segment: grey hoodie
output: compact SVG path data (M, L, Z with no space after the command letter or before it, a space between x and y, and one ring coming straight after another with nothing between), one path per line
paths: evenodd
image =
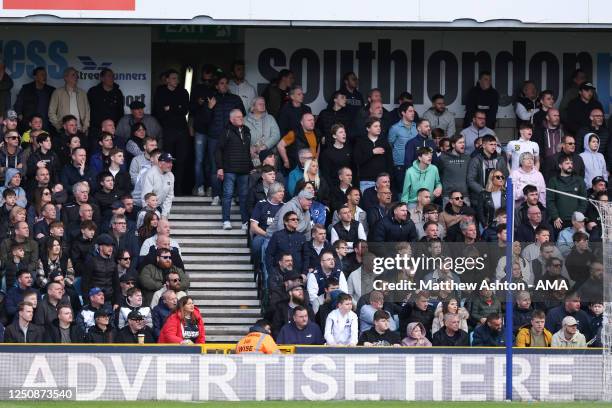
M456 131L455 124L455 114L446 109L441 113L437 112L432 106L423 114L423 118L429 121L432 129L439 128L443 129L445 132L445 136L450 138L454 136Z
M8 188L10 181L16 174L21 173L20 169L12 168L8 168L6 171L5 178L4 187L0 188L0 203L3 204L4 200L2 197L2 193ZM27 199L25 190L21 187L14 187L10 188L16 193L16 205L25 208L27 207ZM23 181L23 173L22 175L22 183Z
M267 228L266 233L268 237L271 237L274 232L282 230L284 228L283 217L287 212L292 211L297 214L299 221L297 231L303 233L307 241L311 239L311 224L310 211L303 211L299 201L299 197L296 196L282 206L277 212L271 225Z
M406 346L431 347L432 345L430 341L425 337L426 330L423 324L419 322L412 322L407 325L406 336L401 343L402 346ZM421 335L422 337L418 339L413 337L412 333L417 326L421 329Z

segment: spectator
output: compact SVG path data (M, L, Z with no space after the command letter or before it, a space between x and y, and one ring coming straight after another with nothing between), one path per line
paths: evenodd
M540 171L540 155L539 146L536 142L532 141L533 129L533 125L529 122L522 122L519 126L519 131L520 135L518 140L514 140L509 142L506 147L506 153L508 162L510 165L510 170L517 170L521 164L520 158L524 153L528 153L532 154L535 168Z
M610 139L609 131L605 124L605 119L604 112L596 107L595 109L591 110L589 117L590 122L589 126L583 127L578 131L577 136L578 140L584 140L584 137L589 133L595 133L599 139L600 143L599 148L600 152L605 156L608 151L608 142ZM579 145L578 148L582 151L586 151L588 147Z
M598 101L595 92L595 87L589 82L585 81L578 86L578 96L567 104L567 116L562 118L567 129L574 134L581 128L590 125L590 115L593 109L599 109L603 112L602 104Z
M436 94L431 97L432 106L423 114L423 119L428 120L432 127L442 129L447 137L452 138L454 137L456 132L455 127L455 114L451 112L447 109L444 96L439 94Z
M302 87L297 84L289 89L289 100L286 104L282 105L277 116L278 120L278 124L281 135L285 135L291 131L297 132L300 128L300 122L305 114L310 114L312 109L303 103L304 97L304 93Z
M331 203L331 211L337 210L344 200L344 194L346 190L352 183L352 171L351 169L353 157L352 147L347 144L346 128L342 125L334 125L331 129L331 134L326 143L326 148L322 150L319 160L321 176L325 179L331 191L329 199ZM339 178L334 179L335 175Z
M360 334L358 345L362 345L367 347L378 346L394 346L398 347L401 346L401 340L399 335L396 331L392 331L389 327L389 315L384 311L379 310L374 315L374 325L370 329L363 332Z
M603 154L599 153L600 147L600 139L598 135L594 133L587 133L584 137L584 151L580 154L585 166L585 177L584 175L585 185L589 185L595 177L603 177L607 182L608 175L608 171L605 158Z
M397 331L397 325L390 312L384 309L385 305L384 298L384 293L380 291L374 290L369 293L368 297L369 303L363 305L359 311L360 334L361 334L370 329L375 325L375 314L379 311L383 311L387 313L388 323L388 327L393 331Z
M342 85L338 91L347 96L346 97L346 105L349 112L351 118L354 119L355 116L359 111L365 102L361 93L358 89L359 84L359 80L354 72L348 72L343 75L342 81Z
M152 161L153 157L152 156L157 149L158 145L157 141L151 136L145 136L143 143L143 149L142 153L134 156L131 161L129 171L131 182L133 186L137 185L141 178L154 164ZM127 147L129 150L131 142L129 140Z
M67 115L73 115L77 120L77 126L80 131L87 134L90 124L90 106L85 91L77 86L79 75L78 71L74 67L69 67L64 70L64 86L54 90L51 96L48 113L49 121L59 132L62 127L62 119Z
M519 328L518 332L516 336L515 345L517 347L550 347L552 342L552 334L545 327L545 320L546 316L544 312L540 310L536 310L532 313L531 322Z
M486 186L481 192L477 202L477 220L483 228L485 230L495 225L495 217L498 210L505 208L506 202L505 179L504 173L497 169L490 172Z
M603 291L604 285L603 281L604 271L604 266L601 260L593 260L589 266L589 278L579 287L578 291L583 301L594 303L600 302L603 298ZM591 330L591 334L595 334L595 330ZM590 327L594 327L592 323Z
M293 86L295 81L295 77L293 72L287 69L282 69L278 74L277 78L264 90L263 95L266 101L266 105L268 108L268 112L275 117L278 117L279 111L285 103L289 101L289 91Z
M391 190L387 187L380 187L377 191L378 204L374 207L370 207L367 212L366 216L368 228L368 238L371 239L376 228L379 222L388 214L388 210L391 204L392 198L392 194Z
M468 308L472 325L476 326L478 324L484 325L487 321L487 317L490 315L501 312L501 304L499 299L494 295L493 291L486 287L482 287L475 295Z
M169 315L160 333L158 343L193 344L205 344L205 331L203 319L199 310L194 304L193 299L189 296L185 296L179 300L175 311Z
M0 245L0 261L5 265L12 260L12 253L11 248L13 244L17 243L23 246L24 255L21 261L27 269L29 271L33 273L36 269L39 251L38 244L36 241L29 237L29 228L27 223L22 221L23 222L17 222L15 226L14 235L12 238L6 238Z
M10 130L5 132L3 138L4 142L0 148L0 179L7 187L11 177L7 174L10 169L15 169L19 175L21 170L24 166L24 161L23 150L20 146L20 138L19 133L15 130ZM25 192L22 197L25 199Z
M420 347L431 347L432 343L425 337L426 330L422 324L418 322L413 322L408 324L406 331L406 338L402 339L401 346Z
M255 89L245 78L245 65L244 61L239 61L239 60L232 63L231 73L232 77L229 83L229 88L232 94L240 97L244 106L246 107L251 106L252 101L256 98L257 94Z
M376 242L403 242L401 241L414 242L417 240L417 234L415 224L408 218L408 209L406 203L400 202L391 207L388 214L379 222L373 236L373 240Z
M117 333L115 329L110 324L110 317L112 314L109 310L103 308L96 310L93 314L93 318L94 324L89 329L84 338L84 343L90 343L107 344L114 343Z
M587 78L586 74L582 68L579 68L574 70L569 81L568 87L564 89L563 96L559 106L564 121L567 116L567 112L568 104L573 100L579 96L579 88L581 84L587 82Z
M400 120L392 126L389 132L388 139L391 146L394 165L394 185L399 186L403 186L403 184L406 168L412 166L412 163L405 165L405 147L407 143L418 135L417 127L415 121L415 116L416 112L414 106L409 103L404 103L399 106L398 110L401 116Z
M487 125L488 121L486 112L481 110L476 110L471 117L472 117L472 123L469 127L465 127L460 133L465 139L465 153L472 157L478 150L476 144L483 136L490 135L494 137L496 136L494 131Z
M467 181L470 197L471 206L477 206L480 193L485 189L490 171L497 170L501 171L504 176L508 176L508 169L506 159L504 156L497 153L497 140L494 135L487 133L482 138L482 150L478 152L475 156L471 158L468 164Z
M321 345L325 343L321 330L318 325L309 319L308 311L304 306L298 305L293 310L293 316L292 321L284 325L281 329L277 337L278 344L318 345Z
M542 216L542 220L546 221L549 219L547 210L543 202L540 202L540 194L537 187L533 185L528 184L523 187L522 194L524 201L515 212L515 225L529 224L529 220L528 216L529 208L536 207L539 209Z
M391 147L386 139L381 136L382 129L380 119L371 118L366 122L367 136L358 138L355 145L353 154L354 160L360 175L360 188L363 193L367 189L375 186L375 182L380 174L384 172L390 174L392 170L391 165L393 161Z
M486 316L486 322L481 324L475 328L472 342L472 346L489 347L502 347L504 344L504 335L501 315L497 313L492 313Z
M36 279L36 282L39 288L43 288L48 285L50 273L58 272L64 276L68 284L72 285L75 279L75 275L73 266L68 254L63 251L61 240L55 237L49 237L43 241L44 245L42 246L43 250L39 261Z
M405 147L404 162L405 169L408 170L412 167L414 163L418 158L418 151L422 148L429 148L433 153L437 147L435 141L431 138L432 132L430 124L427 120L422 119L417 126L418 133L416 136L406 143ZM432 158L437 163L438 159L437 155Z
M47 72L44 67L40 66L33 69L32 73L33 81L23 85L18 94L14 106L14 108L21 121L29 121L36 117L40 118L42 127L46 129L50 128L48 113L50 100L55 88L47 84ZM4 74L3 80L8 82L11 78Z
M534 155L528 152L520 154L520 167L511 172L511 176L513 180L515 206L518 207L523 202L524 198L522 194L524 187L528 185L532 185L536 187L539 193L539 199L542 204L546 204L546 184L542 175L534 165Z
M315 314L308 301L305 295L304 286L300 283L287 282L286 287L287 298L276 303L271 311L273 316L272 325L272 332L274 337L277 337L282 327L286 324L291 323L294 315L293 310L300 305L306 308L310 320L314 320Z
M36 136L37 149L31 153L27 160L27 169L26 176L29 178L42 178L35 181L39 184L36 186L42 186L41 181L45 180L45 185L46 187L51 180L57 181L59 177L59 173L60 161L58 155L52 150L53 149L51 136L45 132ZM41 177L43 176L38 174L40 169L44 169L47 171L47 177Z
M49 343L82 343L84 337L74 320L72 308L69 304L63 304L58 306L56 314L58 315L54 320L45 326L45 340Z
M527 218L526 222L518 224L515 229L515 240L524 243L532 243L538 241L538 234L547 233L547 239L550 239L552 232L552 227L547 223L543 221L542 212L538 206L530 206L527 210ZM529 261L532 261L530 257Z
M349 257L354 259L353 250L358 240L367 240L366 229L361 221L365 219L365 213L358 207L355 208L361 211L358 211L353 212L349 205L346 205L338 210L338 221L334 223L331 229L331 237L330 241L332 245L339 239L346 241L348 245L348 249ZM352 188L346 193L349 197L353 191L358 196L360 191L356 188ZM360 217L359 221L355 220L355 217Z
M145 105L143 101L134 101L129 104L130 114L123 116L117 124L115 134L119 140L122 140L124 144L129 145L128 141L133 132L132 129L139 124L143 125L147 135L155 139L161 148L162 134L162 129L159 123L155 117L144 113Z
M304 235L305 240L310 238L311 224L311 218L310 209L313 203L314 193L305 189L296 196L282 206L275 215L274 220L267 229L267 235L270 237L276 232L284 228L284 217L287 212L292 211L297 215L298 223L296 230Z
M117 323L116 327L120 330L128 324L128 317L131 312L136 311L143 317L146 326L153 329L152 315L151 308L143 305L142 291L136 287L130 287L127 291L126 301L124 306L120 307L117 314Z
M495 129L496 120L500 96L497 90L492 87L492 77L490 72L486 71L480 72L477 84L467 93L465 101L466 112L464 119L464 128L468 127L469 120L474 117L474 112L482 111L486 116L486 126L491 129ZM466 137L466 141L469 142Z
M45 332L43 327L36 324L32 323L34 308L33 304L29 302L20 302L18 306L18 316L6 329L4 333L4 343L44 343Z
M229 219L232 198L237 184L242 224L242 230L246 231L248 228L248 216L247 203L249 174L253 167L250 157L250 133L249 128L244 126L244 120L242 112L238 109L233 109L229 114L229 123L224 134L219 137L218 145L216 154L217 174L218 179L223 182L223 197L222 201L223 211L223 230L230 230L232 227Z
M316 129L325 141L329 148L332 144L334 133L334 127L340 127L343 129L352 129L352 115L347 105L347 97L345 93L341 91L335 91L331 97L330 103L327 108L322 110L319 114L316 123ZM346 143L346 133L343 133L343 144Z
M550 310L548 313L546 321L546 328L552 333L556 333L563 328L563 320L567 317L572 317L578 326L578 328L583 335L588 339L590 338L590 320L588 314L581 309L580 299L581 299L579 294L573 291L569 291L565 296L563 304Z
M170 153L162 153L159 157L157 165L153 165L143 176L142 189L141 193L142 197L151 192L155 193L161 208L161 212L162 216L167 218L172 208L172 202L175 196L174 185L173 163L175 159ZM147 205L143 199L142 207Z
M584 282L588 279L590 275L589 266L597 260L596 256L589 247L588 235L582 232L576 232L573 236L573 246L566 258L566 268L569 274L569 277L575 282L574 287L575 290L581 287Z
M153 329L155 340L159 339L160 334L163 327L169 315L175 311L177 306L178 301L176 292L173 290L165 290L161 296L161 301L153 308L152 313Z
M453 190L461 192L463 196L467 197L468 191L466 182L468 165L470 158L465 152L466 146L465 141L465 137L461 135L450 137L450 142L451 150L448 152L443 152L439 157L438 164L443 190L442 195L444 199L443 205L446 205L450 199L450 194Z
M114 240L107 234L101 234L96 241L97 247L86 259L86 263L89 267L84 269L81 282L82 293L87 293L93 288L100 288L113 304L118 306L120 297L119 279L114 259L115 248L114 247Z
M60 178L62 185L67 189L72 189L74 185L82 181L87 182L90 188L96 185L94 182L96 176L96 172L91 166L87 165L86 159L87 153L85 148L81 147L73 148L71 155L71 163L63 167Z
M341 345L346 345L353 346L357 345L358 339L358 320L357 316L352 310L353 305L351 296L344 293L338 296L337 308L327 316L325 327L325 336L326 344L330 346Z
M145 318L137 311L131 311L128 315L128 324L116 333L115 343L124 344L122 343L129 344L133 343L136 344L144 344L155 343L155 341L151 328L145 324Z
M266 267L268 271L272 270L273 266L281 253L288 253L292 255L293 263L297 271L301 271L303 267L301 251L305 241L304 234L299 232L297 229L299 225L299 216L293 211L288 211L283 216L284 229L273 233L266 249L265 256Z
M552 339L552 347L569 348L583 348L587 347L586 338L578 329L578 322L573 316L566 316L562 322L562 328L553 334Z
M578 212L582 214L586 211L586 201L552 191L555 190L571 194L575 196L586 197L585 185L581 177L574 174L574 163L571 157L567 156L559 156L558 165L560 172L558 176L553 177L548 182L548 188L552 190L547 194L547 208L551 220L556 232L559 232L561 229L570 225L573 212Z
M114 82L114 74L112 70L108 68L101 69L99 76L100 83L90 88L87 94L89 104L91 108L91 125L93 129L99 129L103 120L107 119L112 119L114 123L118 123L121 118L124 114L124 96L117 83Z
M190 282L189 278L182 269L174 265L171 256L171 251L167 248L158 248L156 251L156 263L147 265L142 270L139 277L140 285L143 290L143 305L151 306L151 301L154 293L163 287L165 282L165 276L171 273L175 273L179 275L181 290L185 291L189 288Z
M562 127L559 112L557 109L552 106L548 110L541 125L534 123L535 128L533 134L533 141L538 144L539 148L541 162L552 157L558 153L564 135L564 131Z
M157 88L154 98L154 103L153 111L162 126L165 144L165 150L171 158L178 158L177 166L174 170L174 176L173 180L164 180L164 187L171 190L173 194L182 195L185 182L185 170L191 147L191 138L189 137L186 116L188 112L189 104L189 95L186 89L179 87L179 73L174 70L168 70L168 82L163 86ZM164 196L161 192L156 190L161 202L164 202ZM153 190L143 187L143 194ZM171 168L168 170L163 170L163 173L170 172ZM175 183L167 184L166 181L171 181ZM146 179L144 186L147 186ZM169 157L165 156L165 161ZM157 177L161 182L161 177ZM170 209L164 209L166 212Z
M433 346L451 347L456 346L462 346L464 347L469 346L469 339L468 334L464 330L460 329L460 317L456 314L448 314L444 315L444 325L433 335L432 342Z
M364 191L362 193L361 207L366 211L371 208L376 206L378 202L377 195L377 190L383 187L391 188L391 176L387 172L382 172L376 176L376 181L374 186L368 188Z
M408 203L411 207L416 205L417 192L424 188L431 192L436 198L441 196L442 192L442 185L439 176L437 167L431 164L433 152L429 147L419 147L417 151L417 159L408 169L404 180L403 189L401 200Z
M94 317L97 310L105 310L109 315L113 315L111 304L106 302L106 298L104 292L99 287L93 287L87 292L82 292L88 294L88 301L77 317L77 323L83 333L87 333L90 328L97 324L95 317ZM113 326L112 322L110 326Z
M518 121L521 122L526 122L535 125L534 119L536 114L540 111L540 103L538 95L538 91L534 81L530 80L523 81L521 88L521 92L516 101L514 110Z
M266 112L265 98L256 96L249 105L244 105L250 107L249 111L245 119L245 125L249 128L251 136L250 147L251 158L254 166L262 165L262 161L260 157L261 152L273 151L280 138L280 131L277 123L274 117Z
M315 224L312 229L311 234L312 232L311 240L304 242L301 253L302 255L303 273L306 275L312 272L319 267L322 254L327 251L333 250L332 246L326 238L326 231L324 226L319 224Z
M468 326L467 321L469 317L469 312L465 308L460 306L458 299L454 297L450 297L445 301L441 302L440 301L436 307L432 324L432 336L444 326L444 317L448 314L458 315L460 323L459 328L466 333L468 332Z
M584 178L585 170L585 166L581 156L576 152L576 144L574 136L567 134L562 137L561 142L560 150L548 160L546 162L544 173L545 179L549 180L553 177L559 175L559 169L558 165L560 158L569 157L573 160L573 173Z
M287 170L294 168L298 165L298 152L299 154L299 162L302 163L308 158L302 158L303 153L302 149L309 149L311 154L311 159L318 156L320 147L320 135L316 133L314 116L310 113L306 112L301 117L300 126L296 129L289 129L286 134L281 132L282 137L276 147L283 162L283 166Z
M428 292L421 292L416 295L416 300L407 302L404 304L399 315L399 327L408 327L408 323L415 322L421 323L426 328L426 337L431 338L431 330L434 317L434 307L428 303Z
M154 293L151 301L150 306L152 309L159 304L160 299L162 299L165 292L169 290L175 293L175 297L177 300L187 295L185 291L181 289L181 276L177 273L172 271L166 274L164 286Z
M310 304L311 304L315 313L317 312L319 307L324 301L324 294L330 278L336 279L339 283L339 289L345 293L348 292L347 282L343 271L336 266L335 257L333 250L326 250L321 253L319 266L312 272L308 274L307 283L307 287Z
M4 305L8 319L12 320L18 310L18 304L26 299L26 295L34 292L36 300L34 306L35 310L40 298L40 293L32 288L33 284L32 274L28 271L24 269L17 270L16 281L16 285L14 286L8 287L5 300Z

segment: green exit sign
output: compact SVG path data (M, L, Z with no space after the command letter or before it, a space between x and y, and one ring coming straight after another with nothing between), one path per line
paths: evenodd
M236 29L228 26L189 25L166 25L161 27L160 26L159 39L162 40L166 40L170 41L175 40L188 40L211 41L229 42L237 39L237 33Z

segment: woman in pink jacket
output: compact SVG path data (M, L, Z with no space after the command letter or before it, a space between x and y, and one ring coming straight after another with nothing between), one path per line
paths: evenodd
M511 174L513 185L514 198L517 206L521 204L524 201L523 188L528 185L533 185L538 189L539 197L539 202L546 207L546 185L542 173L537 170L534 163L535 163L533 154L527 152L520 154L519 159L520 167L517 169L512 171Z

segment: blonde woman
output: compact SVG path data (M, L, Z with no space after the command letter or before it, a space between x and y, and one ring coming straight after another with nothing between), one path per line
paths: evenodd
M481 191L478 199L477 212L477 218L480 224L486 229L494 223L495 213L496 210L505 206L506 204L505 177L501 171L496 169L490 172L485 189Z

